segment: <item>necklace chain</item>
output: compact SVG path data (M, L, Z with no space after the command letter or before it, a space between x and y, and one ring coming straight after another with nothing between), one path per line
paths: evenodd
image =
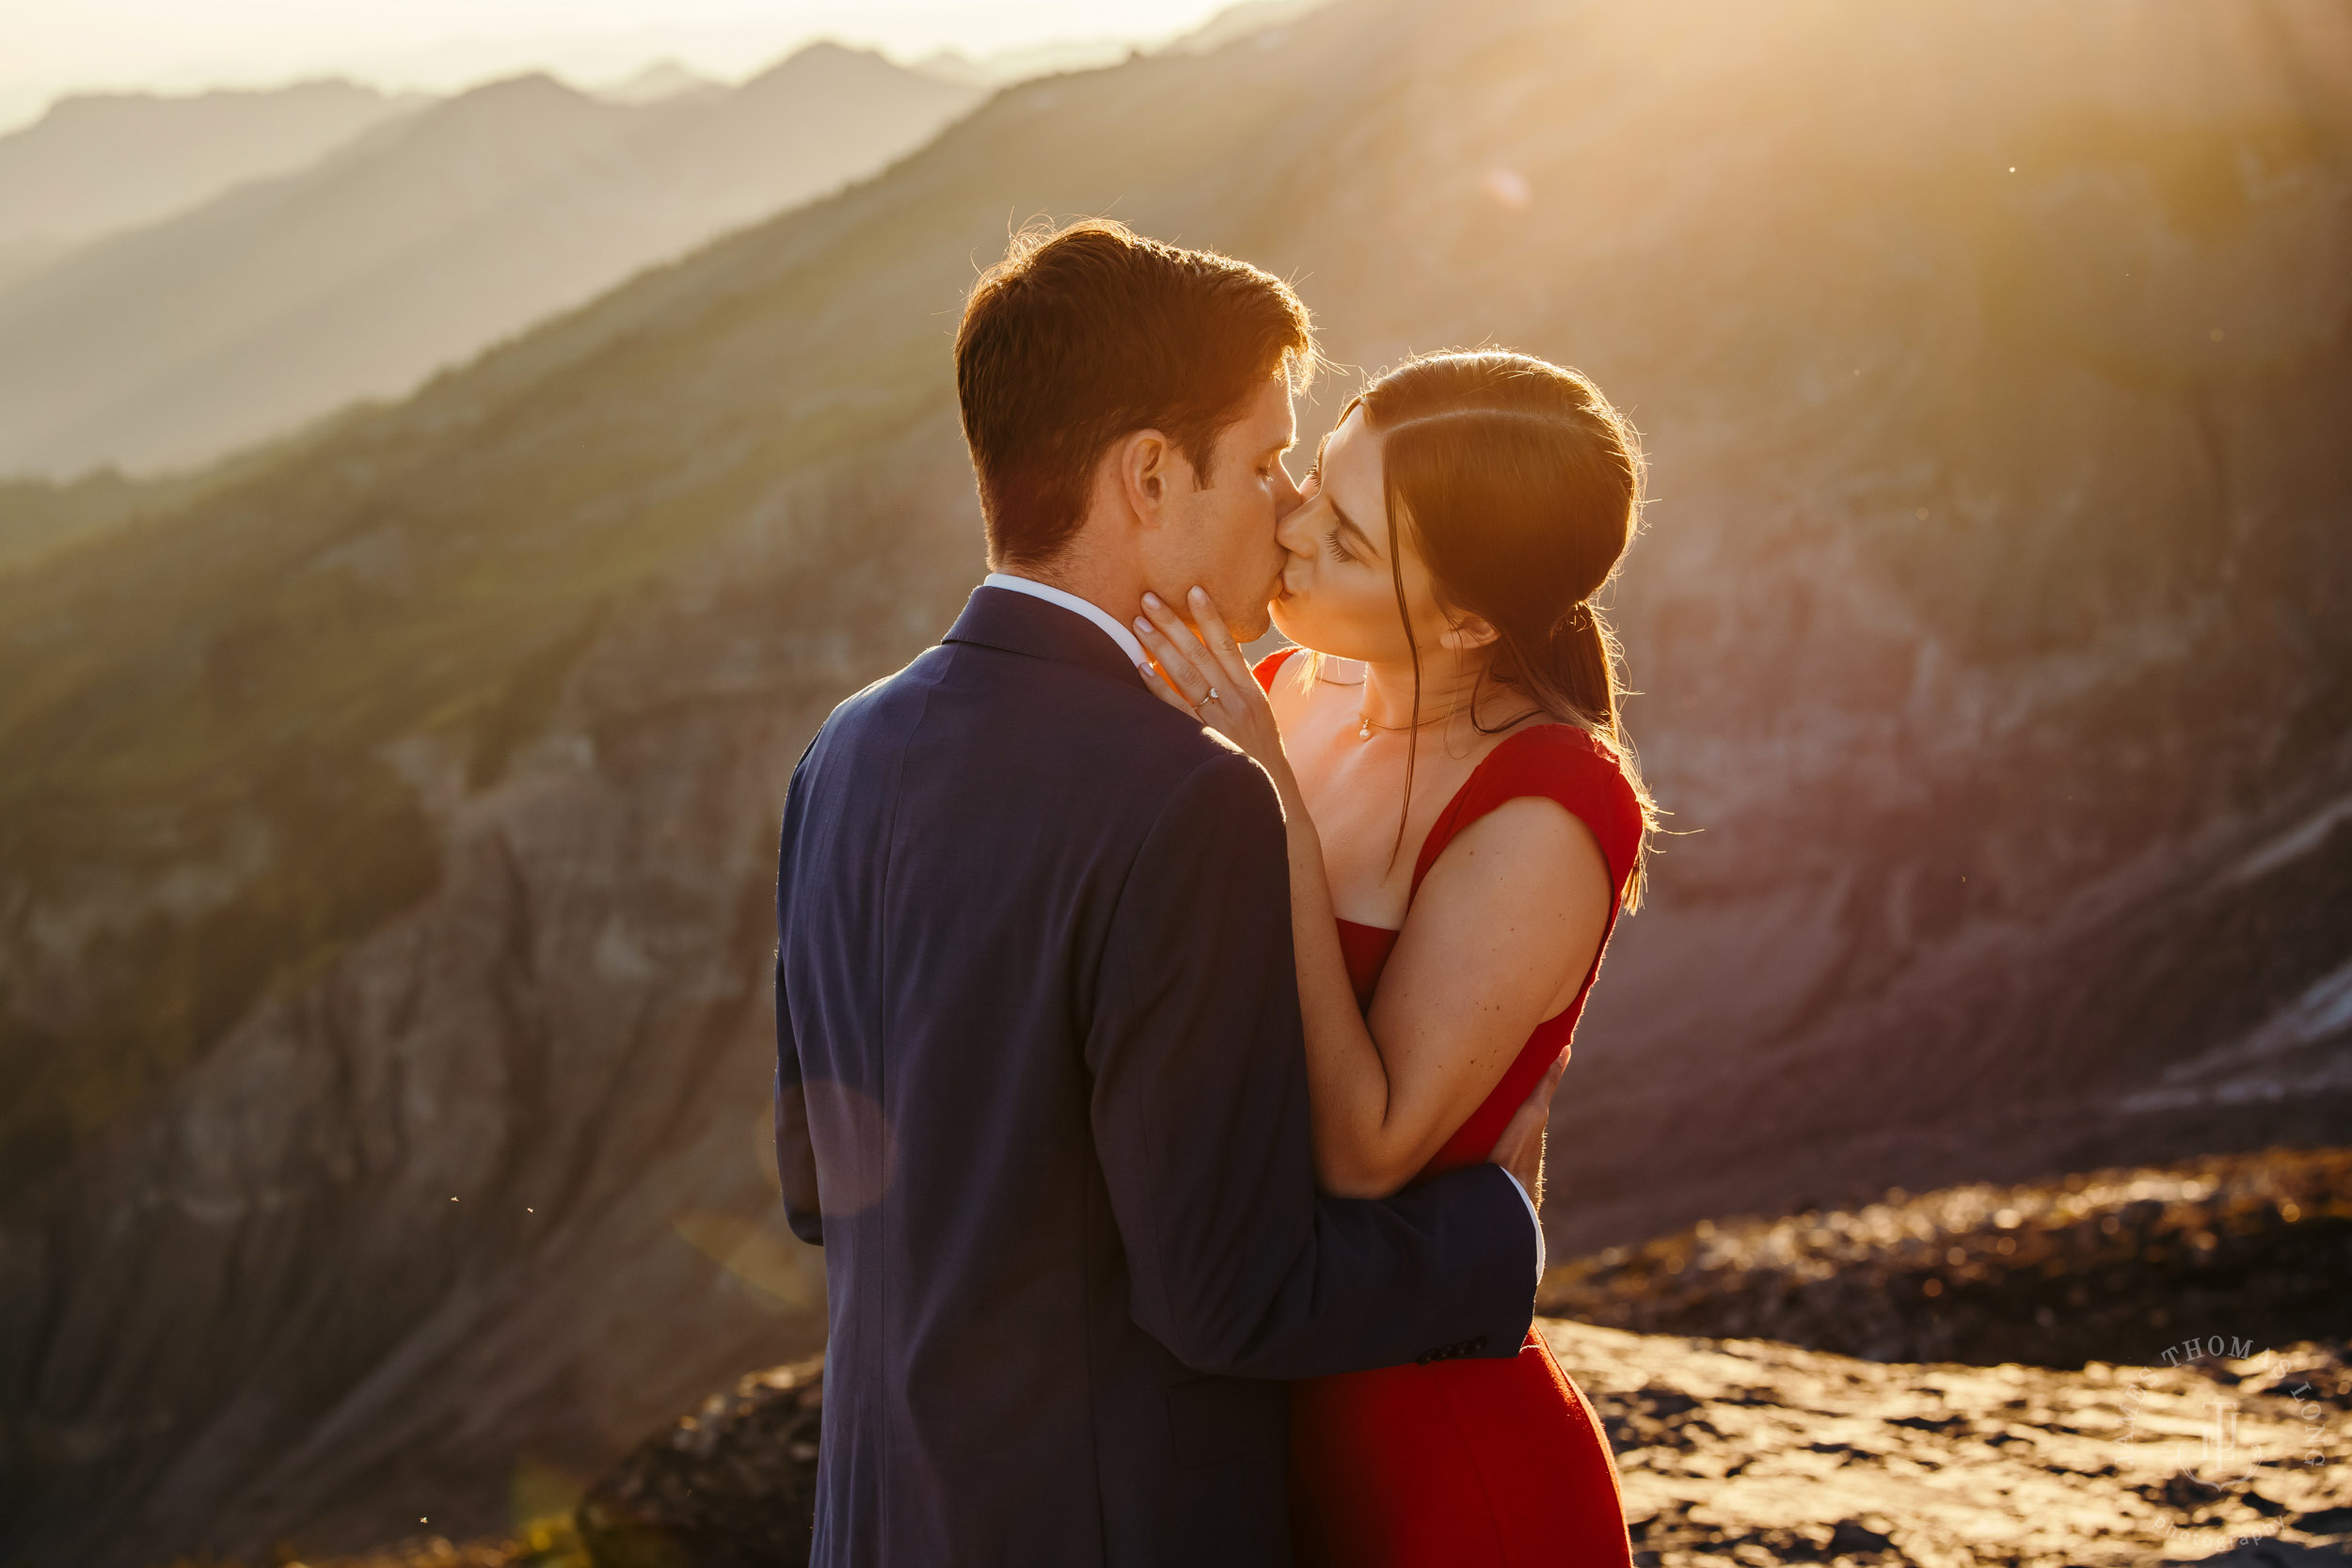
M1406 725L1388 725L1372 721L1359 709L1359 740L1368 741L1375 730L1392 733L1400 733L1410 730L1416 730L1445 721L1453 716L1451 712L1441 714Z

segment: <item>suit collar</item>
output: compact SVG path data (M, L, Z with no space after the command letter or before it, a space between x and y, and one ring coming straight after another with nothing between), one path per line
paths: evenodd
M1001 588L1041 598L1073 611L1105 632L1132 664L1141 670L1148 662L1148 656L1136 635L1093 603L1078 595L1039 580L1015 575L991 572L983 580L983 586Z
M1119 681L1140 685L1142 677L1136 667L1101 627L1075 612L1030 594L985 585L976 588L943 642L966 642L1092 669Z

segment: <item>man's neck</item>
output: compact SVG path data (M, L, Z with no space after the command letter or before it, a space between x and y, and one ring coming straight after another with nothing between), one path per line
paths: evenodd
M1147 668L1149 656L1127 621L1117 616L1096 600L1056 582L1018 572L991 572L984 585L1041 597L1059 606L1061 610L1086 619L1101 630L1139 671Z
M1141 572L1131 564L1107 562L1073 553L1047 563L1008 565L997 568L1001 573L1045 585L1088 601L1122 625L1130 624L1140 611L1142 595L1146 586Z

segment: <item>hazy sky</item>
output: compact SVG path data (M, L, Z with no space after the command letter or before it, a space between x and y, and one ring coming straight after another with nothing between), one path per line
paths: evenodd
M265 85L332 72L388 86L444 90L521 70L544 67L588 86L619 79L658 59L672 56L707 73L738 79L813 37L876 45L910 60L946 47L978 55L1067 40L1155 40L1198 24L1232 0L0 0L0 129L14 128L65 91L98 88L188 90L209 87Z

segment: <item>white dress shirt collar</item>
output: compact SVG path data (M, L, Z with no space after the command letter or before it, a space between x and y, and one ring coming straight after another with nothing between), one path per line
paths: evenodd
M1029 578L1007 573L992 572L985 577L982 585L1031 595L1078 614L1096 625L1111 638L1130 662L1148 673L1148 656L1134 633L1093 603L1063 590Z

